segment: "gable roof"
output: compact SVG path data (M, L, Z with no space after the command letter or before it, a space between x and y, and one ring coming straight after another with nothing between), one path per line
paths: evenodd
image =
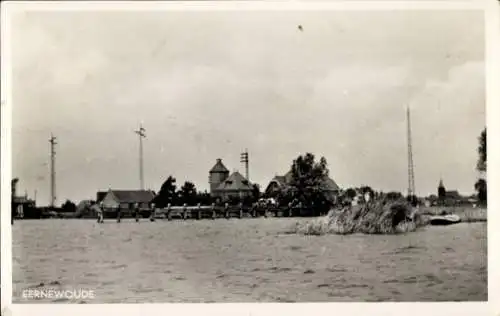
M249 191L253 190L251 183L246 179L238 172L237 171L233 173L227 178L227 179L218 186L217 190L226 191Z
M322 183L326 190L333 191L337 191L340 189L336 182L334 180L327 176L325 176Z
M276 176L270 181L274 182L273 181L277 183L281 186L283 186L287 185L286 176Z
M126 203L149 203L154 197L154 195L152 191L148 190L110 190L109 192L113 194L119 202Z
M216 164L211 168L209 172L212 173L229 173L229 171L224 165L222 162L222 160L220 158L216 160Z
M103 200L108 192L106 191L98 191L96 195L96 202L98 203Z
M271 182L275 182L279 184L281 186L289 185L292 181L293 177L292 171L287 172L284 176L275 176L271 181ZM326 190L332 191L336 191L340 190L340 189L336 182L328 176L325 176L322 182L322 184Z
M445 196L448 197L457 198L461 197L460 193L456 190L449 190L451 191L446 191Z
M34 200L32 200L25 196L16 196L12 197L12 203L23 204L34 204Z

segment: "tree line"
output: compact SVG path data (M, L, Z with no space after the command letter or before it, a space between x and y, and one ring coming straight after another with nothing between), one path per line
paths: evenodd
M292 204L299 204L304 207L317 209L322 213L329 210L333 206L348 202L360 194L364 196L367 192L371 198L383 195L387 198L397 200L405 197L399 192L391 192L387 193L375 192L370 186L364 186L357 188L348 188L335 198L329 195L323 186L323 179L329 175L327 160L322 156L317 162L313 153L306 153L293 160L291 166L291 180L286 187L271 195L261 192L258 184L253 184L253 191L251 195L244 198L234 197L224 200L214 198L206 191L198 191L194 183L186 180L181 187L177 189L176 180L173 176L169 176L162 185L158 193L152 201L158 208L163 208L169 205L208 205L215 203L243 204L248 205L256 202L261 198L275 198L282 207ZM487 163L487 139L485 127L478 138L479 144L477 150L479 157L475 168L482 174L473 185L480 203L487 204L487 183L486 179ZM58 211L65 212L75 212L77 207L72 201L66 200ZM414 202L417 197L406 197Z

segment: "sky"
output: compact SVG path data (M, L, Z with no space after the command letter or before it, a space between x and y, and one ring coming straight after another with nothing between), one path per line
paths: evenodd
M50 199L49 138L52 132L57 138L56 155L57 203L95 198L97 190L139 188L139 140L134 132L142 122L147 134L144 144L145 186L157 191L168 176L173 174L179 185L189 179L201 190L208 189L208 171L219 157L230 171L245 172L239 154L247 148L250 160L250 180L264 188L274 176L286 173L296 156L309 152L327 159L330 175L342 188L369 185L377 190L406 192L407 185L406 107L410 105L416 190L419 195L435 194L440 177L448 189L470 194L478 176L476 169L478 137L485 124L484 22L482 12L464 11L272 11L82 12L30 12L14 14L12 22L12 97L13 176L20 179L19 190L33 196L36 189L38 204L47 205Z

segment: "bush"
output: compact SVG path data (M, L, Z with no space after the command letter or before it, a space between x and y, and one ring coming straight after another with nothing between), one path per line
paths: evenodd
M365 204L344 207L341 209L331 209L327 216L321 217L301 225L297 224L295 228L296 233L308 235L321 235L330 233L339 234L351 234L355 233L374 234L393 234L414 231L418 228L427 225L427 220L414 211L410 204L404 200L392 201L388 199L370 201Z

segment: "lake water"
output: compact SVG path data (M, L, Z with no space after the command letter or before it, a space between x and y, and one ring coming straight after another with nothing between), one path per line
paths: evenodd
M429 227L417 232L397 236L369 235L351 235L303 236L285 233L299 220L290 218L259 218L255 219L168 221L158 220L154 222L125 220L119 224L111 220L99 225L93 220L28 220L15 222L13 229L13 302L109 303L174 302L329 302L354 301L487 301L487 236L486 223L460 224L444 227ZM35 287L41 283L54 289L92 289L96 296L91 300L46 299L36 300L22 298L22 290Z

